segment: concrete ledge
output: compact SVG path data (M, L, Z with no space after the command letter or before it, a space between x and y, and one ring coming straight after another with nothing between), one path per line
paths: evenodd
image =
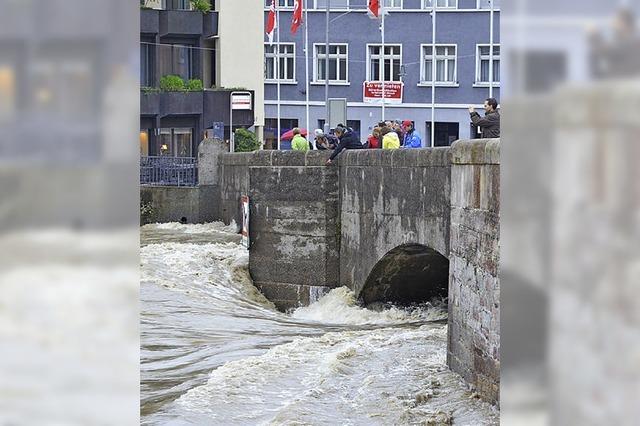
M448 167L451 163L450 147L439 147L437 148L403 149L390 150L376 149L350 150L345 151L338 156L339 166L377 166L398 168L405 167Z
M495 164L500 164L500 139L476 139L474 140L461 140L457 141L451 146L452 160L452 164L474 164L478 165Z

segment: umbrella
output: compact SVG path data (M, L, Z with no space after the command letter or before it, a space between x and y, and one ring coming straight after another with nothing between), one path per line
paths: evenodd
M293 129L292 129L282 134L281 139L284 140L289 140L293 138ZM307 131L306 129L299 129L301 134L301 135L306 137L308 132Z

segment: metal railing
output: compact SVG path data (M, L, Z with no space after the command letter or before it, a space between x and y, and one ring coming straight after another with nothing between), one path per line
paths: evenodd
M197 159L193 157L148 156L140 156L140 185L147 185L186 186L196 186L198 181L197 176Z

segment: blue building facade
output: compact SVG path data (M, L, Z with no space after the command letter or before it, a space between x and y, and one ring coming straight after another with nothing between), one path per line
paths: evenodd
M400 81L404 83L402 103L385 105L385 119L411 120L422 137L424 146L430 146L432 94L432 15L431 0L385 0L389 11L385 18L385 65L383 69L379 60L381 40L380 20L371 19L366 12L367 0L331 0L330 27L329 98L346 98L348 125L356 130L364 141L376 123L382 119L382 105L365 102L363 98L363 82L380 80L381 72L385 73L385 81ZM437 0L436 27L435 146L448 145L457 139L473 137L467 109L469 105L481 105L489 95L489 55L491 6L488 0ZM304 27L300 27L296 35L292 35L289 29L292 17L294 0L280 0L280 112L282 132L294 126L306 127ZM310 129L322 127L326 115L324 74L325 24L326 0L307 0L308 17ZM265 37L265 143L275 147L277 120L277 82L275 74L276 37L271 46ZM500 99L500 19L499 2L493 1L493 97ZM265 0L265 23L267 18L270 0Z

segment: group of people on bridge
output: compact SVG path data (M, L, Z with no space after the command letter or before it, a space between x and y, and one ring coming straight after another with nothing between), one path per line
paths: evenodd
M412 121L389 120L380 122L372 128L372 132L367 138L366 142L362 143L353 129L339 123L330 135L317 128L314 133L314 143L306 139L298 128L293 128L292 150L304 151L316 149L321 150L334 150L327 162L329 165L344 149L385 149L422 148L422 140ZM497 99L489 98L484 101L485 116L481 117L473 107L469 107L470 117L474 126L479 127L483 138L495 138L500 136L500 116L497 110L498 104Z

